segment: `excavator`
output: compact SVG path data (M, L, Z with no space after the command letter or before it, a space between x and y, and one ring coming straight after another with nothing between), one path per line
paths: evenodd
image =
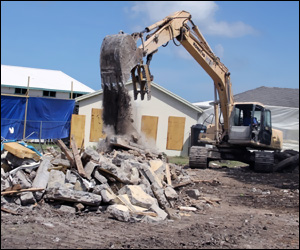
M214 124L202 125L203 131L199 135L197 145L190 146L189 153L189 167L194 168L206 168L211 160L235 160L247 163L256 172L273 172L275 167L284 158L278 154L282 150L283 134L280 130L272 128L271 113L262 103L255 102L251 103L234 102L231 86L230 73L228 69L213 52L197 26L193 23L191 13L184 11L178 11L147 27L141 32L127 34L122 31L115 35L109 35L104 38L101 48L100 61L101 78L104 95L113 91L124 89L124 85L131 77L134 89L134 100L140 94L142 101L147 93L147 100L151 100L151 82L153 78L150 72L149 66L154 54L158 52L158 48L166 46L171 39L177 45L182 45L213 80L214 88ZM299 156L292 154L294 163L299 165ZM137 48L137 43L140 39L141 45ZM146 63L142 62L145 56Z

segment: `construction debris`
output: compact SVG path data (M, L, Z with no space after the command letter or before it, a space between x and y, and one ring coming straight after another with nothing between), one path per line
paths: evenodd
M178 187L183 181L187 180L191 183L189 176L179 167L173 164L167 163L162 154L148 149L121 136L115 136L105 140L108 145L106 152L88 147L80 153L73 137L71 139L71 150L60 140L56 141L61 151L50 147L37 163L35 156L27 154L19 163L23 165L17 166L20 154L13 151L8 152L4 150L1 159L2 163L6 162L5 167L1 168L1 191L3 211L10 211L9 204L12 202L21 206L30 206L43 202L62 206L71 204L77 213L85 211L98 211L103 209L114 218L121 221L140 222L156 222L179 217L179 208L174 205L179 196L174 187Z

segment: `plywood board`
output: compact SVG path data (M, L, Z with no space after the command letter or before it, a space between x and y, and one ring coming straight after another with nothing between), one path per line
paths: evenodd
M166 148L170 150L177 150L181 151L183 146L184 139L185 119L187 118L183 117L178 117L170 116L168 119L168 127L167 142L167 146Z
M40 157L37 153L30 149L16 142L6 142L8 143L4 143L4 149L14 155L18 157L19 158L23 158L21 159L28 158L36 160L34 161L39 161L40 159Z
M158 118L159 117L153 116L142 116L141 125L141 132L145 134L146 138L151 139L153 139L156 143L157 136Z
M103 127L102 112L104 111L101 109L92 108L91 119L90 137L90 142L98 142L99 140L99 138L105 138L105 133L104 135L102 131Z
M82 145L83 139L84 141L85 131L85 120L86 116L85 115L81 115L73 114L71 120L71 129L70 136L73 134L76 142L77 147L78 146ZM71 138L70 139L71 141Z

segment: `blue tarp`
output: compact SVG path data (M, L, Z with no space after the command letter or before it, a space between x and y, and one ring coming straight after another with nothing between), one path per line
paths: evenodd
M59 139L69 137L70 123L75 104L75 100L70 100L35 97L29 97L27 110L26 131L25 136L29 139ZM26 104L26 98L22 97L1 96L1 136L7 139L19 140L23 139L24 124Z

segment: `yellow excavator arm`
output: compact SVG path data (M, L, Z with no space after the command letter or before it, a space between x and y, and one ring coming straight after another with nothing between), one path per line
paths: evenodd
M198 28L193 22L191 18L191 14L185 11L179 11L152 25L145 28L145 30L140 33L134 33L133 35L135 39L140 38L142 39L142 43L139 48L143 51L143 56L150 56L157 51L158 48L171 40L177 39L183 46L200 65L208 74L213 80L215 88L215 106L216 130L219 126L218 104L219 104L223 116L224 126L224 132L223 136L229 132L229 119L233 104L233 97L231 89L230 74L228 70L220 60L212 51ZM147 34L145 42L143 39L143 33ZM219 97L219 103L217 101L216 90Z

